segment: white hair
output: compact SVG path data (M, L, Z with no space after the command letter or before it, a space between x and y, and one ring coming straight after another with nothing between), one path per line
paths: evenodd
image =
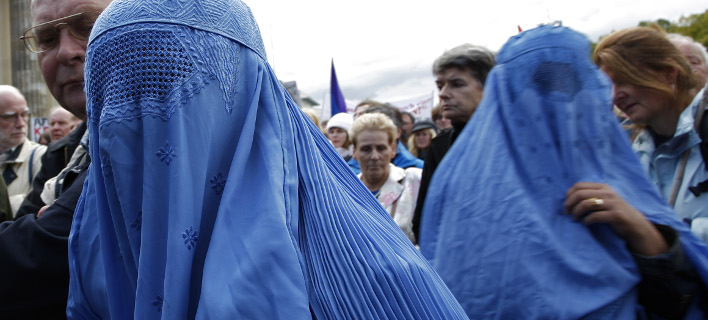
M696 48L700 51L703 57L705 65L708 65L708 51L704 45L696 41L691 37L680 34L674 33L667 34L667 39L671 41L675 45L677 46L681 44L687 44L691 45Z

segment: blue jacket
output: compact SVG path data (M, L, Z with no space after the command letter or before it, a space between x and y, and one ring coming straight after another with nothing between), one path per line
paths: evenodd
M639 157L642 164L648 172L651 179L656 185L664 199L669 199L672 191L673 182L683 155L686 150L690 149L690 154L686 165L682 182L678 192L674 209L680 217L691 221L691 231L704 241L708 243L708 194L704 193L697 197L692 194L688 188L708 179L708 175L699 148L701 139L698 134L693 128L695 115L700 99L704 95L702 90L680 116L674 136L668 141L657 148L648 130L643 130L634 141L632 148Z

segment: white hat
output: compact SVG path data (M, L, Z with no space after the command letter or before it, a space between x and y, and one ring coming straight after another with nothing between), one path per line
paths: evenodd
M328 130L332 127L337 127L349 132L353 122L353 116L350 114L342 112L343 113L338 113L331 117L327 124L326 129Z

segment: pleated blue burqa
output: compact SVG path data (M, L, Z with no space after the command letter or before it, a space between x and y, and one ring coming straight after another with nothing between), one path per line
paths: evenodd
M471 120L462 132L437 169L430 185L421 224L420 248L472 319L635 319L636 288L640 275L635 261L622 239L606 224L585 225L563 214L566 191L577 182L595 182L609 184L617 193L654 223L670 226L679 232L683 250L704 281L708 280L708 250L678 219L670 207L662 200L631 149L627 136L612 113L611 81L591 63L589 42L585 36L563 27L543 26L513 37L504 45L486 82L483 99Z
M351 171L323 135L296 106L267 63L260 34L249 8L238 0L139 1L115 0L98 19L89 41L86 63L86 84L91 164L70 236L70 281L69 318L156 319L311 319L412 319L455 319L467 317L440 278Z

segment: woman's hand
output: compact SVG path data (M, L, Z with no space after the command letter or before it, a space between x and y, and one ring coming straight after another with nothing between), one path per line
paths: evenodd
M584 182L579 182L572 186L566 193L565 209L564 213L572 215L575 220L580 220L587 225L598 223L608 223L617 234L625 240L632 251L638 254L646 256L654 256L667 252L669 248L663 237L650 221L640 212L630 205L622 198L607 184Z

